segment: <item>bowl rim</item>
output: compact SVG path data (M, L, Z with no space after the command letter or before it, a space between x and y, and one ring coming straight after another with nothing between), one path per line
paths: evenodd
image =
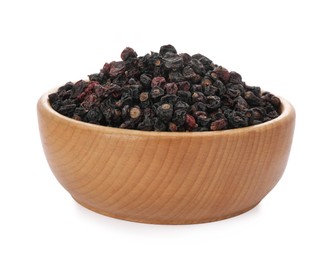
M216 131L188 132L171 132L147 131L131 129L124 129L113 127L93 124L76 120L62 115L56 111L52 108L49 102L48 95L55 92L59 88L56 88L46 92L39 98L37 106L38 106L38 109L43 109L54 117L57 117L65 121L70 124L75 125L86 130L94 130L102 133L126 135L139 136L143 136L150 137L148 136L163 137L191 137L214 136L237 135L246 133L260 131L267 128L280 125L283 121L292 116L295 117L295 112L294 108L291 103L282 97L274 94L276 96L281 100L281 114L276 118L266 122L256 125L239 128Z

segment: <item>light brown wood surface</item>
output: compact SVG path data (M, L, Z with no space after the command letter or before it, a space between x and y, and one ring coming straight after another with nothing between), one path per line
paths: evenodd
M150 132L103 127L81 122L61 116L50 107L46 93L40 99L37 107L40 133L44 151L51 169L57 179L78 203L94 211L109 216L137 222L169 224L188 224L214 221L238 215L254 207L264 198L280 179L286 166L291 146L295 122L295 113L293 107L285 100L281 98L283 111L280 117L267 123L251 127L223 131L192 133Z

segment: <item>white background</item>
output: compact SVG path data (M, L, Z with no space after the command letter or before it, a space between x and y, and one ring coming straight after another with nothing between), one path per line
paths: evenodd
M26 1L0 1L0 70L1 76L0 99L0 206L0 259L298 259L326 259L325 245L326 219L325 121L326 31L326 10L322 1L183 1L55 1L51 2L30 0ZM160 45L172 43L179 52L202 53L218 64L242 74L244 80L251 85L257 85L289 100L296 107L297 121L292 151L284 176L272 192L254 209L240 216L222 221L200 225L171 226L140 224L105 217L85 209L78 205L58 183L48 167L39 138L36 113L36 103L41 94L68 81L85 78L88 74L98 72L106 61L119 60L120 52L127 46L133 47L140 56L152 50L158 52Z

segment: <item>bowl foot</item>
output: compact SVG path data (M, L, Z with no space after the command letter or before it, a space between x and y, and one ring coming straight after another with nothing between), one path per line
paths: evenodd
M249 211L255 207L260 203L260 201L252 206L236 212L225 215L219 216L213 218L209 218L205 219L205 218L193 220L186 219L182 221L183 220L172 220L174 219L169 220L163 219L165 220L155 219L146 219L134 217L124 216L101 210L93 207L80 201L72 196L75 201L82 206L92 211L100 214L105 216L127 221L143 223L150 224L154 224L175 225L198 224L203 223L213 222L230 218L240 215L248 211Z

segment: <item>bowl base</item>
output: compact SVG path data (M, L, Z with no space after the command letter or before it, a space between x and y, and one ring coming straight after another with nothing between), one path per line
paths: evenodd
M72 196L72 197L77 203L86 208L92 211L105 216L114 218L122 220L141 223L152 224L174 225L179 225L196 224L213 222L230 218L240 215L256 207L260 202L260 201L257 203L249 207L236 212L225 215L219 216L213 218L209 218L205 219L205 218L194 220L186 220L182 221L178 220L172 220L148 219L144 219L125 216L123 216L116 214L111 213L107 211L103 211L86 204L80 201Z

